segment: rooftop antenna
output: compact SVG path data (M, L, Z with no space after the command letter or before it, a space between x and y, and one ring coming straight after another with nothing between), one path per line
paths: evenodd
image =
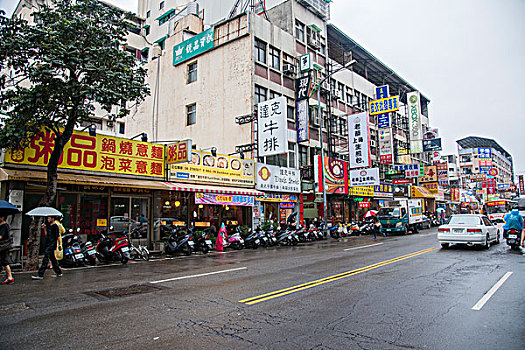
M231 10L229 14L228 19L229 19L240 13L248 11L248 12L252 12L258 14L264 13L267 20L269 20L268 16L266 12L265 4L265 0L236 0L236 1Z

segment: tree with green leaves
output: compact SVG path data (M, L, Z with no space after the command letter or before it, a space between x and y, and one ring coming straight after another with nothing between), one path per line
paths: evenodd
M74 128L91 121L97 105L106 111L110 118L124 117L130 112L126 104L141 103L150 91L145 83L146 71L138 65L134 55L120 48L125 41L131 13L127 13L95 0L53 0L32 14L34 20L30 24L25 19L0 17L0 113L5 116L0 127L0 148L12 150L24 148L43 131L50 131L55 135L54 143L47 167L47 186L38 206L54 206L57 187L57 169L64 147L73 135ZM40 239L40 221L34 220L29 231L27 270L37 268Z

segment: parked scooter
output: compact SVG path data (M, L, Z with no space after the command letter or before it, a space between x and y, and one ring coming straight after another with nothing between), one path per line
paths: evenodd
M96 248L97 252L97 257L99 261L107 263L111 261L121 261L122 264L126 264L130 259L129 245L127 237L119 237L114 240L110 238L108 234L104 231L99 233L99 238L98 243Z
M90 265L96 265L97 261L96 254L96 248L91 241L88 241L84 243L81 243L81 248L83 255L84 253L85 261Z
M149 251L147 247L139 244L138 246L134 246L131 236L133 235L128 235L128 240L130 252L130 255L131 259L135 260L139 260L141 259L145 261L149 261Z
M212 242L209 238L210 234L210 230L209 228L202 231L194 231L192 230L194 245L194 251L200 251L204 254L207 254L212 248Z
M166 254L172 255L180 252L187 256L191 255L193 250L194 242L190 240L191 237L189 233L184 234L186 235L181 235L179 229L173 228L171 233L167 241L165 246L165 250Z
M81 248L79 236L76 234L74 234L72 229L70 229L68 234L62 235L62 245L64 250L64 254L63 258L59 263L63 266L67 266L76 267L84 265L85 257L83 253Z
M257 249L261 244L261 240L259 237L259 233L255 231L253 232L250 230L248 233L248 234L244 240L244 244L246 248L248 248Z
M237 226L235 233L228 237L224 243L223 242L223 247L226 248L231 248L237 250L239 250L244 248L244 239L242 239L240 232L240 230Z

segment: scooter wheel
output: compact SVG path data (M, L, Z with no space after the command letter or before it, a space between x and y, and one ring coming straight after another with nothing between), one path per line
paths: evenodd
M209 251L209 250L208 246L203 246L202 248L202 252L203 254L207 254Z
M190 248L189 246L185 248L183 252L186 256L188 256L192 254L192 251L191 246Z
M122 258L121 262L123 265L127 264L127 263L129 259L127 258Z

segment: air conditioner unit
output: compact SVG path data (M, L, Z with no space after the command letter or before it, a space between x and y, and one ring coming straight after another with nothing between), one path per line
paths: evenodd
M114 124L114 122L112 121L107 121L107 125L109 128L113 128Z
M328 92L330 91L330 85L326 81L321 84L321 91Z
M308 45L313 48L316 49L320 49L321 45L319 40L317 38L309 37L308 38Z
M295 75L296 73L296 69L295 65L289 64L284 64L283 67L283 73L287 75Z

